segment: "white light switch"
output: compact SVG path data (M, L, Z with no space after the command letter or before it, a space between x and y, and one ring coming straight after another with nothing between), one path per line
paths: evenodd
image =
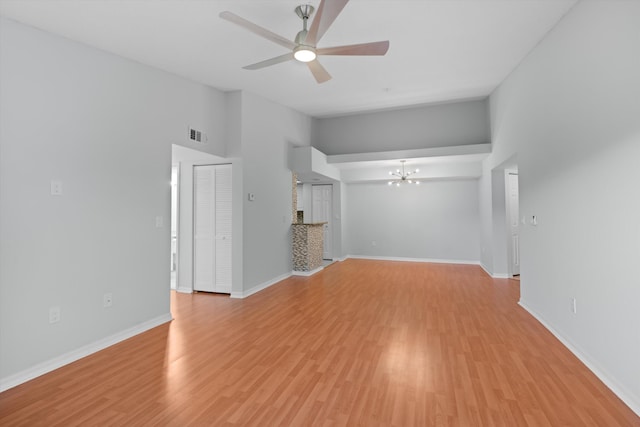
M51 306L49 310L49 323L56 323L60 321L61 315L61 311L59 306Z
M62 195L63 191L62 190L62 181L52 180L51 183L51 195L55 195L57 196Z

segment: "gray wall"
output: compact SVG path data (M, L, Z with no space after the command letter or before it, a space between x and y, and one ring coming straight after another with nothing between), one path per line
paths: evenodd
M349 255L427 259L472 262L479 262L479 236L480 224L477 180L450 180L448 181L425 181L418 186L408 185L398 187L377 183L348 184L345 191L348 202L346 213L346 251Z
M244 92L240 94L241 124L240 139L243 169L243 283L245 292L291 272L292 268L291 245L292 203L291 173L289 160L290 146L310 145L310 118L300 113L269 101L263 98ZM249 201L247 196L250 192L255 194L255 201Z
M212 154L224 155L225 96L220 92L141 65L4 19L0 24L0 231L0 380L140 324L169 315L170 196L171 143L191 146L186 139L189 125L207 132L210 142L203 148ZM63 196L50 196L50 180L63 181ZM50 306L61 307L61 322L48 324ZM113 307L102 308L103 293L113 293ZM155 228L155 216L164 216L164 228Z
M534 214L538 217L538 226L523 226L521 232L521 303L552 329L634 410L640 414L640 337L638 326L640 322L640 287L636 267L640 259L640 198L638 188L640 181L640 50L640 2L580 2L534 50L491 97L491 121L494 149L486 163L485 175L512 155L517 154L520 185L520 214L530 220ZM577 299L577 314L572 314L571 298ZM491 215L490 208L485 204L481 215ZM483 229L484 239L492 233ZM491 176L484 176L484 188Z
M312 132L312 145L327 155L375 152L488 143L490 139L487 104L484 100L471 101L362 114L331 118L313 119Z

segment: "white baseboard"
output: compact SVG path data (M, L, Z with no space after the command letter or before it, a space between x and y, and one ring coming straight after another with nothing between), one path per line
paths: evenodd
M446 259L415 258L397 257L374 256L350 255L345 258L360 259L380 260L391 261L416 262L431 263L459 264L470 265L480 265L479 261L456 260Z
M481 262L479 264L480 266L485 272L486 273L493 278L498 279L507 279L511 278L508 274L504 273L491 273L487 267Z
M623 386L616 381L588 357L561 334L553 328L545 321L543 317L529 307L521 300L518 304L543 325L548 330L570 351L616 395L635 413L640 417L640 397L629 391Z
M230 297L240 299L245 298L267 288L291 276L291 273L289 272L261 284L257 285L253 287L248 290L239 292L231 292Z
M295 276L310 276L324 269L324 266L322 266L310 271L297 271L293 270L291 274Z
M7 377L0 379L0 392L7 390L47 373L118 343L153 328L173 320L170 312L162 315L112 335L59 356Z
M189 288L182 287L178 287L176 290L177 292L182 293L190 294L193 293L193 289Z

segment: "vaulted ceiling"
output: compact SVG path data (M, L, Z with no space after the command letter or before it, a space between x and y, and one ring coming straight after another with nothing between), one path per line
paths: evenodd
M391 47L385 57L322 57L321 62L334 78L318 85L304 64L293 61L254 71L244 70L243 66L286 53L286 49L219 18L219 13L228 10L289 39L293 39L301 27L301 21L293 11L302 0L221 1L209 0L0 0L0 14L12 19L223 90L246 90L315 117L328 117L350 113L487 97L574 4L577 0L379 0L351 0L318 45L331 46L389 39ZM319 0L306 2L317 7Z

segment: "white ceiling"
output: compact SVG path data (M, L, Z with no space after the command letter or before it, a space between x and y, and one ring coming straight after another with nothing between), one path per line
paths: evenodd
M13 19L223 90L246 90L313 116L323 117L363 111L485 97L503 80L572 6L577 0L351 0L318 45L322 47L390 39L390 50L385 57L322 57L321 61L334 79L318 85L304 64L289 62L254 71L242 70L242 66L286 53L284 48L217 17L221 11L228 10L291 40L301 28L301 21L293 11L302 0L32 0L0 0L0 14ZM320 0L310 0L311 5L317 6Z

